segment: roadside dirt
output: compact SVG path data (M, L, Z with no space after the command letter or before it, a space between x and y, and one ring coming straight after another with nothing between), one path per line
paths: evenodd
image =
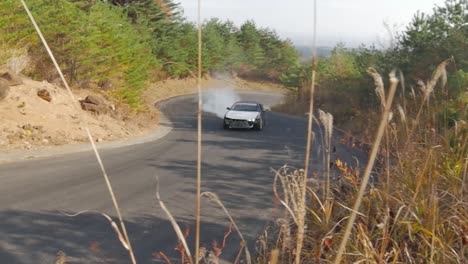
M83 100L89 95L100 98L109 109L108 113L98 115L94 113L82 110L77 103L75 107L65 89L46 82L40 82L27 79L23 79L23 85L11 86L8 96L0 102L0 115L3 119L0 123L0 152L6 153L21 150L38 150L46 147L77 144L87 142L86 133L82 130L78 116L82 115L87 122L90 130L97 142L104 142L128 139L147 135L158 127L160 114L154 107L155 102L175 96L196 93L196 79L168 80L155 83L146 89L143 97L148 107L148 111L141 113L130 113L124 109L114 109L113 103L97 92L84 89L74 89L74 96L79 100ZM280 86L267 83L251 82L238 79L229 80L213 79L203 79L202 84L202 89L230 88L240 90L244 89L249 90L285 92L288 90ZM50 95L50 102L37 95L40 90L46 90Z
M66 90L49 83L23 79L23 84L11 87L8 95L0 104L0 114L2 118L0 125L0 151L35 149L42 146L59 145L78 143L87 141L87 137L81 127L78 115L83 115L97 142L120 139L138 135L155 126L156 122L143 122L144 120L151 119L150 115L142 116L132 119L124 116L118 111L109 110L109 114L99 115L81 110L78 103L74 106ZM74 93L77 99L81 100L90 95L100 98L110 106L112 103L105 100L100 94L87 90L75 90ZM49 102L38 96L39 90L47 90L52 100Z
M144 97L150 109L153 109L154 103L175 96L196 93L197 91L196 79L190 78L186 79L170 79L152 84L144 93ZM288 92L289 90L283 86L275 84L263 82L246 81L246 80L236 78L234 79L211 79L202 79L201 85L203 90L212 89L222 89L229 88L235 90L248 90L261 91L284 92Z

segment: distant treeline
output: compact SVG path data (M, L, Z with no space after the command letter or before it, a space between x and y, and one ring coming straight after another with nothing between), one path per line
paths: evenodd
M304 61L309 60L313 57L313 49L311 45L307 46L303 45L297 45L295 46L300 55L302 60ZM317 56L320 57L328 57L330 56L333 49L332 47L318 47L316 48Z

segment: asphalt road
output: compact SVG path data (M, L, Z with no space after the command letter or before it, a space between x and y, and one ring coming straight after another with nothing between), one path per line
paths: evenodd
M69 263L130 263L128 255L121 245L105 218L92 212L73 217L62 215L62 211L71 214L86 210L103 212L115 217L110 197L92 152L85 152L0 165L0 263L53 263L57 252L62 251L71 258ZM178 256L174 248L177 243L177 238L166 217L155 199L156 181L154 176L159 176L161 197L183 228L187 227L190 232L188 241L193 246L194 228L196 161L196 103L194 95L174 99L162 104L161 108L172 123L173 130L162 139L153 142L102 151L103 161L108 171L126 222L130 238L139 263L161 263L152 256L156 252L163 252L174 259ZM203 146L202 189L218 194L248 240L249 247L254 254L256 240L266 225L270 224L281 208L274 202L272 191L273 174L271 168L277 169L286 164L295 167L302 167L305 148L306 119L268 112L268 125L264 131L226 131L222 129L222 120L211 113L204 113L203 126ZM228 228L228 220L217 206L203 199L201 238L202 244L209 248L214 240L220 242ZM239 248L239 240L233 232L228 238L226 247L221 257L225 262L233 262ZM282 99L280 94L242 94L243 99L256 100L268 105L274 105ZM322 147L315 143L312 158L312 169L321 172L322 163L318 153ZM354 162L350 150L343 146L337 146L337 152L343 159Z

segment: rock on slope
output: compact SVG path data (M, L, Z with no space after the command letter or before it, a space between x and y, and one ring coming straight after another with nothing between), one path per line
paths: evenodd
M94 137L97 141L105 141L131 137L144 133L157 124L154 122L133 120L132 122L124 121L115 113L111 115L107 114L100 115L82 110L78 102L74 106L65 89L56 86L49 83L24 79L20 85L11 86L8 92L0 102L0 115L3 119L0 123L0 151L6 151L37 148L41 146L70 144L87 141L87 137L81 127L79 114L84 116ZM100 96L88 90L79 90L74 92L78 100L84 99L89 95L97 97ZM141 124L150 124L145 126Z

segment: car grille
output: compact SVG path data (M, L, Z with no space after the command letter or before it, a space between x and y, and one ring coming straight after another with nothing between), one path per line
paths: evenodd
M230 119L230 127L233 128L251 128L253 126L253 122L248 121L244 120L242 120Z

